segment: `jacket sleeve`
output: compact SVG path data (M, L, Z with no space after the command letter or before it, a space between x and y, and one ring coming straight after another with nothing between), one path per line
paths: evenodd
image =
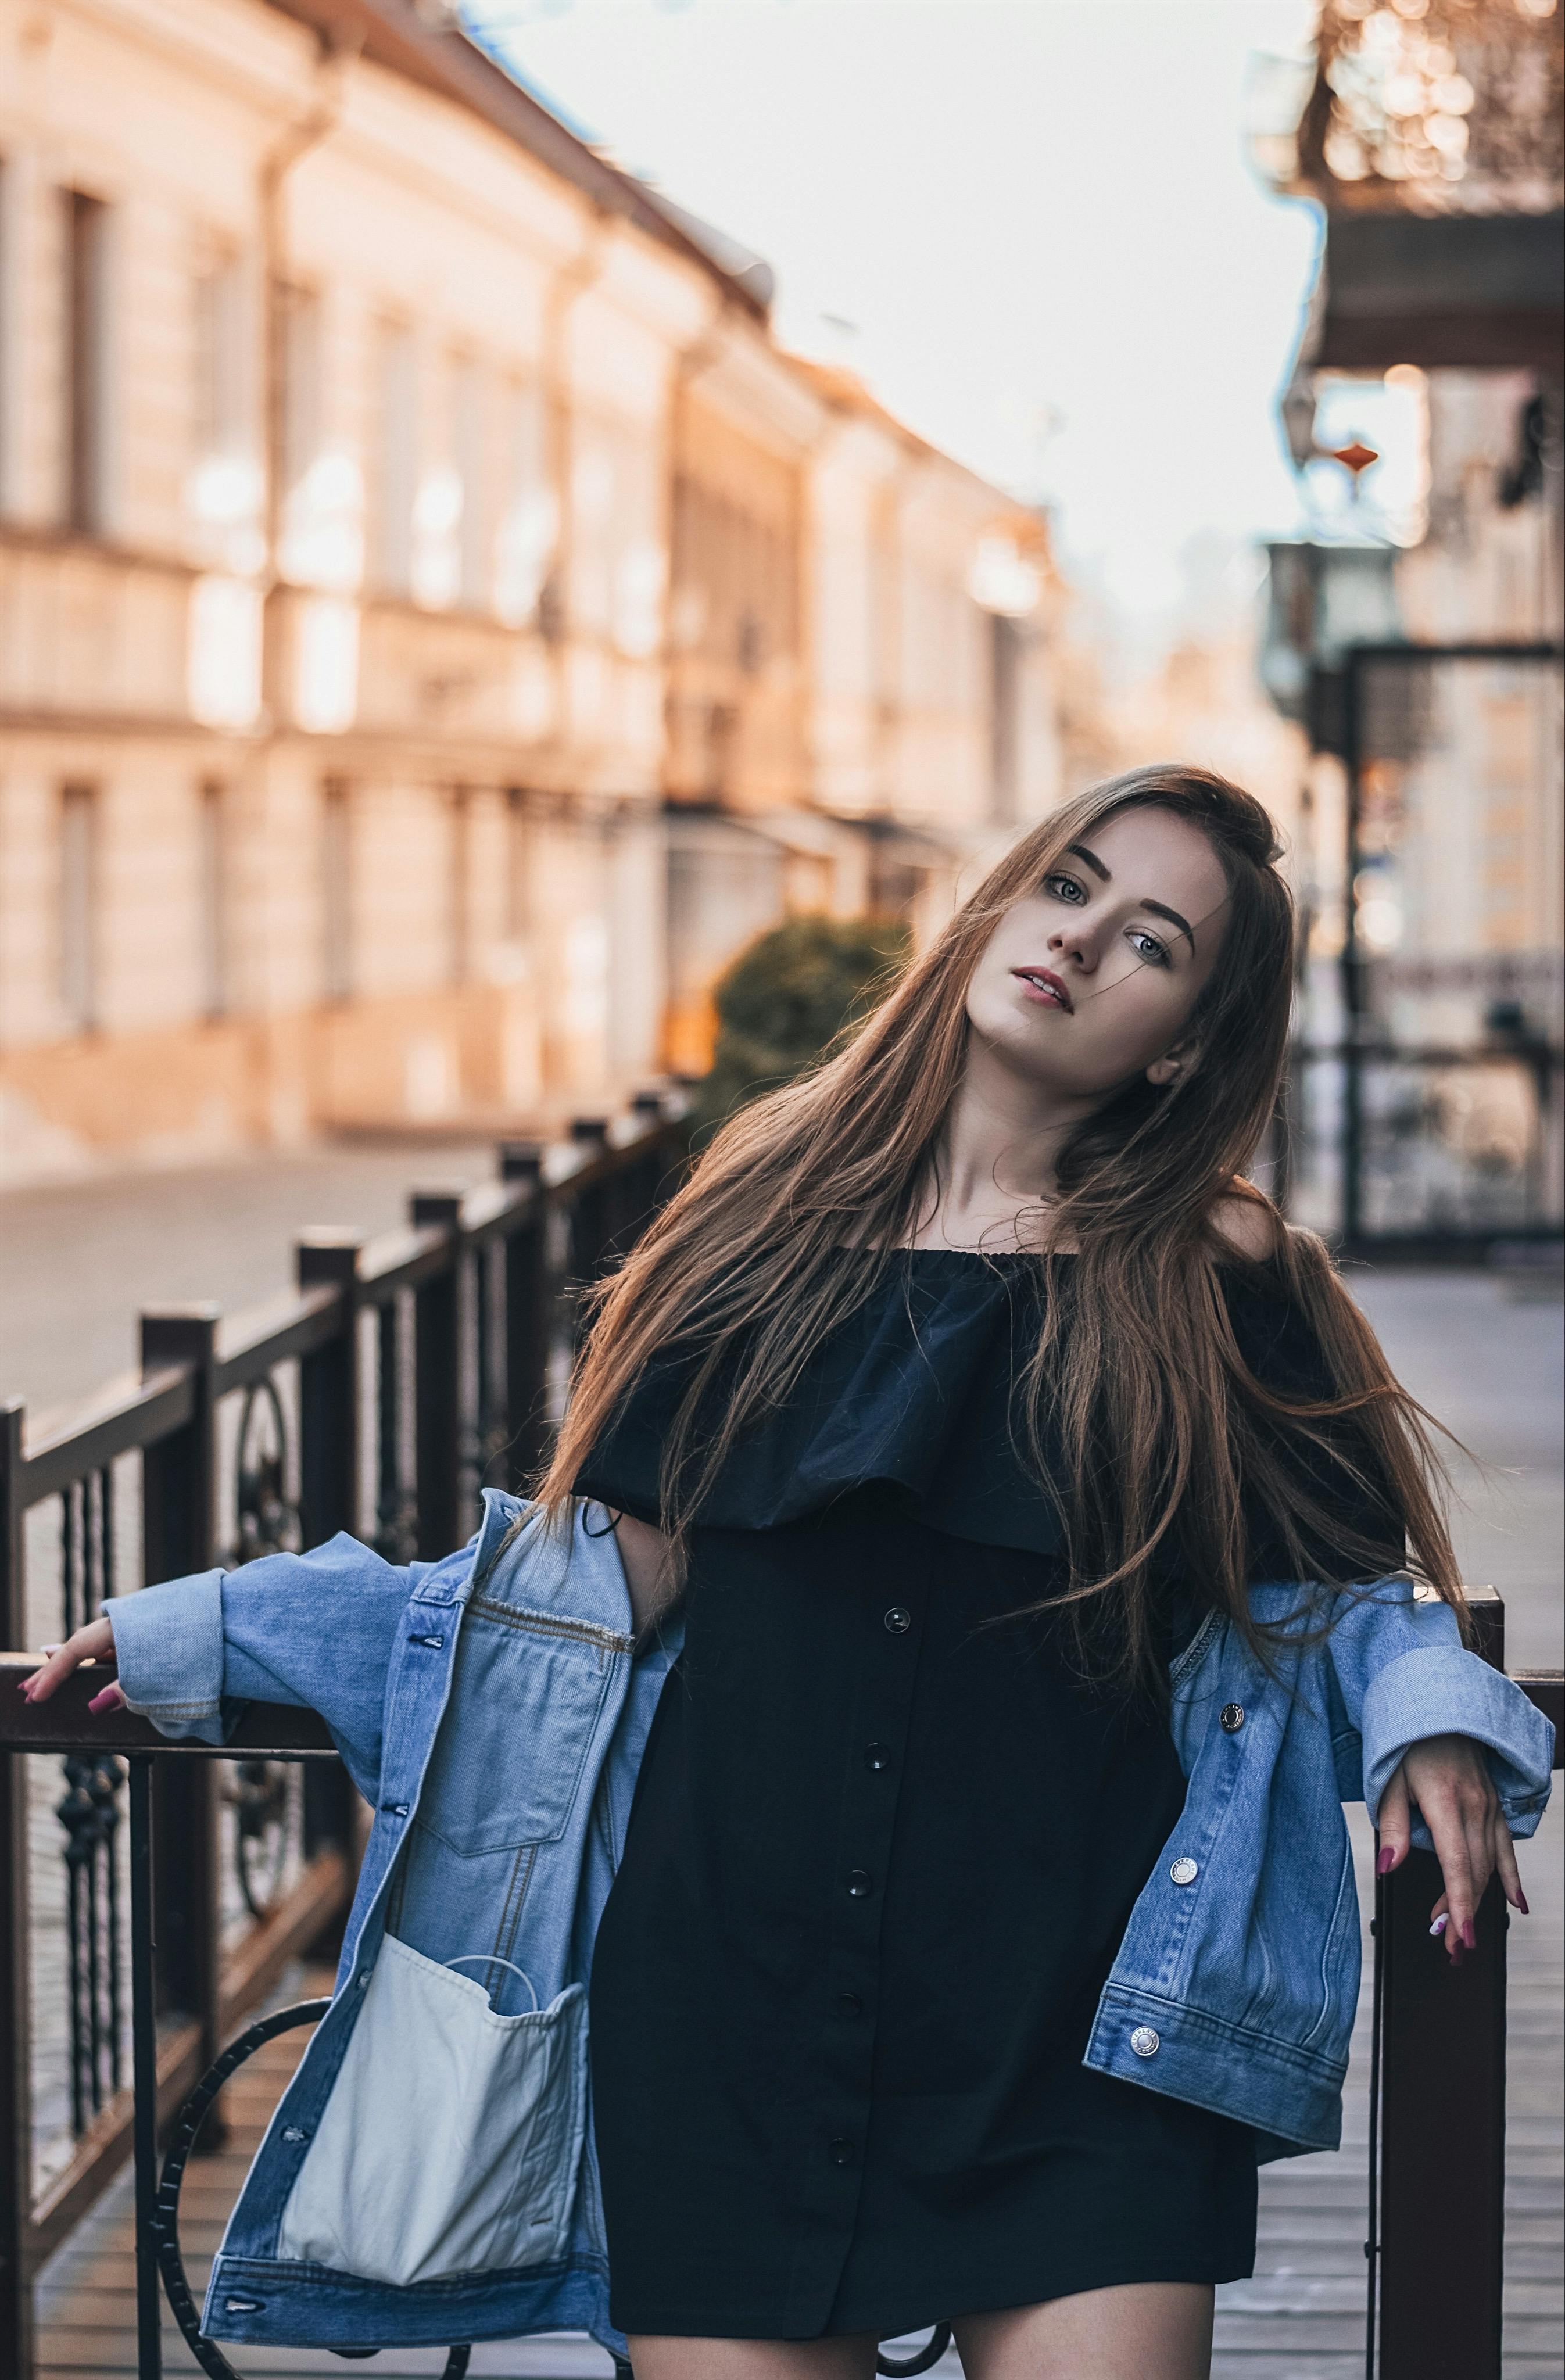
M1401 1576L1343 1593L1335 1599L1329 1639L1332 1674L1348 1718L1362 1742L1363 1795L1373 1821L1389 1781L1410 1746L1430 1736L1446 1732L1464 1735L1484 1745L1504 1816L1513 1836L1533 1834L1549 1796L1554 1730L1514 1682L1462 1645L1456 1616L1449 1606L1432 1597L1415 1597L1411 1581ZM1427 1830L1415 1814L1413 1839L1418 1848L1431 1848Z
M221 1744L230 1736L245 1703L259 1699L320 1710L359 1790L372 1799L380 1767L383 1707L390 1660L407 1598L431 1564L394 1566L345 1533L308 1553L265 1556L229 1572L214 1570L159 1585L108 1603L121 1687L129 1708L150 1718L163 1734Z

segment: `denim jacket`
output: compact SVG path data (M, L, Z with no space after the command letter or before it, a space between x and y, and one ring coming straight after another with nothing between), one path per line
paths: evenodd
M109 1607L126 1699L166 1734L223 1742L247 1699L298 1704L321 1710L373 1819L332 2001L273 2118L212 2266L202 2326L222 2340L341 2348L445 2343L581 2327L617 2351L587 2076L586 1994L595 1933L624 1846L636 1779L660 1692L680 1647L677 1621L637 1658L621 1559L600 1508L577 1506L567 1532L490 1490L481 1528L467 1548L439 1562L395 1567L346 1535L304 1556L279 1555L155 1586ZM1334 1598L1328 1634L1306 1627L1297 1586L1255 1588L1256 1614L1291 1628L1269 1675L1219 1617L1209 1617L1172 1667L1171 1728L1189 1787L1182 1815L1136 1904L1099 2004L1085 2062L1099 2070L1213 2109L1253 2128L1260 2159L1335 2146L1359 1973L1359 1921L1342 1800L1377 1801L1410 1743L1451 1730L1483 1742L1511 1831L1533 1832L1548 1794L1553 1730L1513 1684L1461 1647L1453 1614L1396 1578Z

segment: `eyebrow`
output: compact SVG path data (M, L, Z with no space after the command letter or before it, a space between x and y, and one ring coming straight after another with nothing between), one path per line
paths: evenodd
M1173 908L1154 899L1144 898L1139 905L1147 911L1168 920L1182 931L1194 950L1195 946L1193 929L1188 920ZM1106 883L1111 881L1111 872L1096 853L1082 844L1073 844L1066 848L1070 854L1078 857Z

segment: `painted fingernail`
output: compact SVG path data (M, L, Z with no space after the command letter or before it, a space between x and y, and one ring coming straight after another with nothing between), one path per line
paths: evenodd
M1434 1919L1428 1929L1430 1937L1438 1937L1444 1934L1449 1924L1449 1915L1443 1913Z
M1462 1940L1468 1950L1475 1950L1476 1943L1474 1921L1471 1918L1463 1922L1462 1932Z
M96 1713L105 1707L116 1706L118 1698L116 1687L110 1685L101 1690L99 1694L91 1699L87 1706L90 1713Z
M1379 1852L1377 1861L1377 1875L1383 1876L1391 1871L1395 1864L1395 1850L1390 1847L1385 1847Z
M1530 1909L1524 1892L1519 1884L1516 1890L1516 1900L1515 1904L1522 1914L1526 1915L1530 1914Z

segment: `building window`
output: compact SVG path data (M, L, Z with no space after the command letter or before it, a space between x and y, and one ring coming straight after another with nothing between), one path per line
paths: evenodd
M209 1020L223 1017L230 1008L230 940L232 929L231 872L232 865L229 788L218 782L206 782L200 789L199 829L199 936L202 1013Z
M239 260L230 254L214 258L197 277L194 293L195 369L194 409L196 451L202 461L230 462L243 452L247 443L245 278Z
M499 616L510 625L520 626L534 619L554 557L559 528L559 509L552 475L547 410L541 390L535 382L511 384L503 402L508 419L504 451L503 512L498 527L494 601Z
M98 799L94 786L71 783L62 789L60 820L60 856L58 935L60 1002L68 1030L80 1033L92 1029L97 1022L98 994Z
M103 202L75 190L63 191L64 348L62 373L65 517L69 528L83 535L102 532L105 516L107 407L107 208Z
M417 472L417 397L416 356L412 332L404 325L383 325L380 333L377 363L377 419L374 507L374 576L385 593L406 597L411 593L414 515Z
M457 363L453 375L453 457L461 490L458 571L459 600L465 608L489 609L493 594L491 509L485 430L485 385L479 366L469 358Z
M526 790L515 785L505 788L506 846L503 921L506 941L516 944L525 941L530 929L533 857L533 827Z
M302 483L320 455L322 439L321 330L320 299L314 291L289 286L281 293L282 378L281 462L283 494L291 495Z
M471 972L472 909L470 872L471 867L471 792L467 786L454 786L449 796L448 893L448 980L455 989L466 985Z
M343 779L327 779L322 787L321 862L321 868L322 988L325 1000L343 1002L352 995L352 857L349 788Z

